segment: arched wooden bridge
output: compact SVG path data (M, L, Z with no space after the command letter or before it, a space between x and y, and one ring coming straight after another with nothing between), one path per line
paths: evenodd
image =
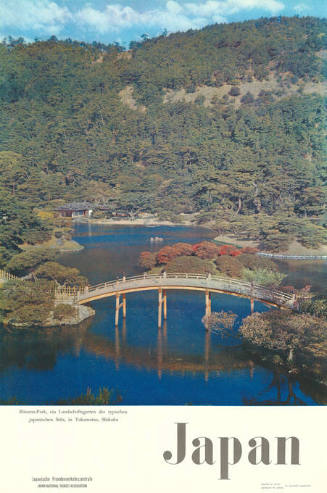
M128 278L124 277L118 280L101 283L93 286L87 286L80 290L76 290L63 287L56 288L56 300L70 301L74 303L83 304L96 300L112 296L116 296L115 324L118 325L120 308L123 308L123 317L126 318L126 294L141 291L158 290L158 326L161 327L163 311L164 319L167 319L167 290L184 290L201 291L205 293L205 315L211 315L211 293L222 293L251 299L251 309L253 313L254 299L277 307L296 309L296 297L287 293L237 279L207 275L181 273L153 275L146 274ZM122 302L119 300L122 295Z

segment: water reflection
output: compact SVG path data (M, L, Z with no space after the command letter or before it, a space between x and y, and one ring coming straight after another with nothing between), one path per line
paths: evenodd
M291 404L312 404L326 402L325 391L304 381L290 379L288 375L279 374L255 361L241 348L230 345L216 333L206 331L201 321L203 314L203 295L195 292L170 292L168 299L168 319L158 331L157 293L149 292L128 294L127 320L120 320L120 327L114 328L113 314L115 310L113 297L92 303L96 316L79 327L33 332L19 331L15 333L0 332L0 398L6 400L12 397L29 404L46 404L78 396L89 387L96 393L100 386L117 390L123 397L122 404L141 405L181 405L188 403L199 405L212 405ZM124 272L129 276L141 271L136 261L140 251L152 248L150 242L151 235L165 238L161 246L179 241L198 242L209 237L208 231L202 229L181 227L171 228L117 227L81 225L77 228L76 239L85 245L85 250L78 253L65 255L61 261L76 267L94 283L114 278ZM231 311L238 315L238 323L251 312L249 300L223 295L214 295L212 301L212 311ZM254 310L259 311L268 310L262 304L255 302Z
M203 354L188 354L187 349L183 351L175 351L169 348L168 339L169 328L166 320L161 329L153 328L157 333L156 346L141 346L137 347L128 343L126 319L120 327L113 327L111 333L114 336L92 333L89 327L93 324L89 321L75 328L60 328L50 331L36 331L28 333L3 333L0 338L0 372L4 373L9 369L13 367L41 372L52 370L63 355L79 358L82 351L114 364L115 371L119 373L122 366L135 368L156 374L159 381L166 375L199 376L206 382L218 380L237 371L246 371L250 379L254 378L256 363L240 348L211 346L211 340L214 334L203 328L202 336L204 349ZM285 375L277 372L271 374L271 382L267 385L263 385L253 396L250 391L241 398L244 405L302 405L306 403L302 393ZM53 402L63 397L56 391L56 398Z
M287 278L283 281L285 285L292 285L300 289L307 285L311 285L311 291L317 294L327 296L327 261L277 261L281 272L287 274Z
M0 372L4 372L9 368L14 367L31 370L44 371L49 371L55 367L59 355L67 354L75 358L78 358L85 341L85 336L92 321L86 321L77 327L70 327L47 330L14 331L12 332L2 331L0 338Z
M271 383L254 397L250 398L244 398L244 404L248 405L305 405L306 403L302 398L298 396L295 389L292 381L280 373L276 372L277 373L273 373ZM272 391L275 396L272 398L265 398L265 394L271 394Z
M179 351L175 352L168 345L167 337L168 329L166 320L161 329L153 328L157 333L157 342L156 347L149 345L137 347L128 343L126 336L127 331L126 320L124 320L121 327L113 327L114 338L107 336L92 333L89 329L91 321L85 322L77 328L60 328L49 331L33 331L24 334L10 333L1 334L0 343L0 372L12 366L42 371L54 369L58 356L70 355L78 359L82 350L114 362L118 372L121 362L154 372L155 370L160 379L163 371L183 374L187 372L203 374L205 380L218 372L242 368L253 368L253 361L241 359L239 354L229 348L222 348L218 351L210 351L210 331L203 330L204 354L187 354L187 347L184 352Z

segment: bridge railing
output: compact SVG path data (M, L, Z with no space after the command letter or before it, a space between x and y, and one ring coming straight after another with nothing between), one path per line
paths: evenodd
M149 285L149 281L153 281L156 286L167 285L174 286L174 279L179 281L186 286L199 285L191 281L201 281L201 287L208 287L208 289L220 289L241 294L251 295L256 298L267 299L267 301L277 301L282 304L296 301L293 295L285 292L237 279L211 275L182 273L167 273L162 275L154 274L146 274L129 277L125 277L115 280L107 282L103 282L92 286L88 286L81 290L76 292L71 292L69 296L74 296L80 299L85 298L90 294L94 294L104 292L122 291L124 288L128 289L136 285L140 287Z
M7 281L12 280L16 280L20 279L18 277L14 275L9 273L6 271L2 269L0 269L0 280Z
M327 260L327 255L296 255L278 254L262 252L259 252L255 255L261 256L278 259L285 260L306 260L310 261L317 260Z

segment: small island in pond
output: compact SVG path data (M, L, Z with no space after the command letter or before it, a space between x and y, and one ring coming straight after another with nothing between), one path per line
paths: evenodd
M326 373L327 367L327 297L315 296L310 291L310 285L299 290L290 285L281 285L286 275L280 272L276 263L269 258L258 256L256 249L249 247L241 249L228 245L219 245L213 242L204 241L197 244L179 243L165 246L157 251L143 251L139 258L139 264L151 274L172 274L176 273L205 274L209 276L222 276L228 278L238 278L274 290L278 289L295 295L297 300L293 310L279 310L273 309L263 313L253 313L244 319L237 331L234 326L237 316L227 312L213 313L204 317L203 322L207 330L217 331L227 337L239 340L252 355L273 366L283 368L291 373L300 374L313 379L322 385L327 385Z

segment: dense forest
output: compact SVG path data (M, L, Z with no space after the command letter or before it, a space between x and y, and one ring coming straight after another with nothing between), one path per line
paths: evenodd
M283 247L294 237L307 247L327 242L326 198L327 194L325 77L327 72L327 21L311 17L297 18L276 17L238 23L214 25L200 30L166 35L131 43L129 51L117 45L87 44L70 40L60 41L53 37L46 41L27 44L21 39L10 39L0 44L0 214L1 256L8 260L21 242L46 237L49 229L35 213L35 209L52 208L64 201L83 199L107 206L108 210L157 213L160 218L181 219L180 214L191 214L199 222L210 222L217 231L260 240L263 247L273 250Z

